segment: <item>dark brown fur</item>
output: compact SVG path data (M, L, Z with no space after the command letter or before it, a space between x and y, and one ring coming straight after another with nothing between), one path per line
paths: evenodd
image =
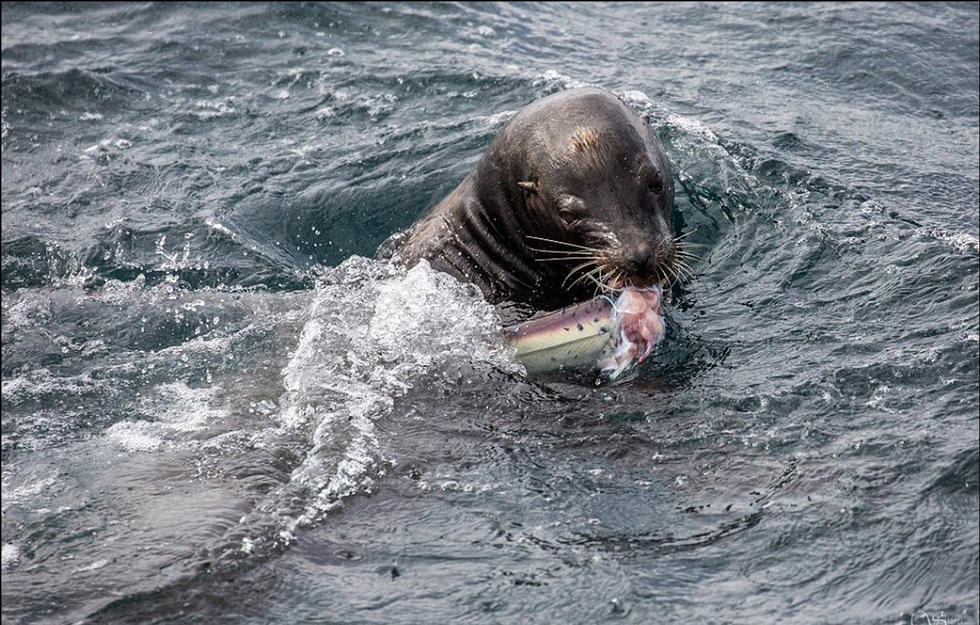
M676 276L677 248L671 228L673 205L673 181L670 166L661 144L642 121L611 93L598 89L575 89L544 98L526 107L505 125L475 168L458 186L410 230L397 255L410 266L425 258L436 268L477 285L490 302L513 301L546 310L590 298L601 287L665 285Z

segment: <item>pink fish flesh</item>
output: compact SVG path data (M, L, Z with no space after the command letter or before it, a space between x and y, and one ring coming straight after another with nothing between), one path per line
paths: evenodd
M603 376L614 381L634 366L644 361L662 339L665 333L661 307L662 291L657 286L646 288L625 288L615 299L603 296L549 313L505 329L505 334L515 348L517 360L523 364L530 374L583 366L598 368Z

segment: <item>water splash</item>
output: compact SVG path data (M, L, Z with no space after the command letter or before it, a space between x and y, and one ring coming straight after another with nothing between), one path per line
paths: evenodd
M407 271L379 261L353 257L334 270L325 270L307 313L308 317L291 360L283 370L284 396L276 419L283 428L302 431L311 445L302 461L292 474L291 487L299 485L309 492L309 500L299 515L285 523L287 537L298 526L313 523L347 496L371 490L388 465L378 435L379 422L391 416L395 399L442 368L457 366L497 368L517 373L520 369L499 335L500 324L495 312L471 285L462 285L448 275L432 270L425 261Z

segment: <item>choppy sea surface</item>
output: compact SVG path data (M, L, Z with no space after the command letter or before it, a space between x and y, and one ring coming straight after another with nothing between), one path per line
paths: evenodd
M980 602L978 376L978 161L978 4L956 4L174 4L2 4L2 619L4 623L906 623L977 623ZM472 289L421 265L408 271L371 258L382 240L412 224L461 180L512 113L537 98L578 85L604 86L650 118L675 167L678 214L701 256L670 310L667 340L625 383L596 385L586 378L529 379L499 338L500 315Z

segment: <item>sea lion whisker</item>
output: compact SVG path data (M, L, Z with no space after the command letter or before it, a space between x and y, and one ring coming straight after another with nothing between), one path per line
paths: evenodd
M588 272L581 275L566 288L572 289L575 285L587 278L594 279L594 274L599 272L601 276L601 266L595 266L597 267Z
M593 298L597 297L600 291L603 287L602 277L600 272L600 275L598 279L595 277L590 275L589 278L595 285L592 295Z
M593 281L596 282L596 295L600 290L605 292L612 288L611 284L613 275L616 273L615 270L610 271L608 267L603 266L604 271L600 272L597 278L598 279Z
M596 296L600 290L606 293L615 293L617 289L612 284L621 276L621 269L616 268L604 276L600 271L599 279L592 278L596 285L593 296Z
M544 256L544 258L548 258L553 260L555 254L564 254L564 256L560 256L557 258L583 258L581 259L590 258L596 258L600 255L589 252L583 252L580 254L576 253L562 252L551 252L551 256ZM535 256L535 258L540 258L542 257Z
M565 275L565 279L560 282L563 289L570 279L577 273L588 267L590 263L584 263L575 267L574 267ZM572 288L570 284L568 288ZM574 282L571 284L575 284Z
M608 293L615 293L616 289L612 287L605 282L594 277L590 276L590 280L596 285L593 291L593 297L598 296L599 292Z
M568 291L569 290L573 289L577 284L581 282L587 278L591 278L591 272L589 273L585 273L579 276L579 277L566 287Z
M571 269L566 276L562 283L561 287L564 288L569 279L577 272L587 268L591 265L595 264L595 262L590 260L590 261L580 264ZM577 280L567 287L571 288L579 281ZM579 280L582 279L580 275Z
M676 283L677 279L677 269L675 264L670 266L664 267L664 273L665 289L669 289Z
M697 274L692 270L688 267L684 266L679 268L679 273L687 280L692 280L696 278Z
M679 245L675 245L673 250L677 253L695 254L691 250L690 252L690 248L695 246Z
M600 283L608 285L612 282L613 277L618 270L609 268L604 266L604 271L601 271L597 277Z
M598 252L602 251L597 248L593 247L576 244L565 241L563 241L530 235L526 235L526 238L534 240L542 241L579 249Z
M605 265L598 265L594 270L590 271L587 275L589 279L594 281L596 280L603 281L603 277L605 269Z
M539 262L559 262L579 260L596 261L598 257L592 256L571 256L567 257L547 258L541 258L535 259Z
M599 252L599 250L584 250L562 249L546 249L527 246L527 249L537 252L548 254L557 254L580 255L593 255Z
M678 265L676 273L678 278L694 279L696 276L692 270L688 267L684 265Z
M703 248L708 246L706 244L696 243L688 241L676 241L672 243L675 247L679 249L698 248Z
M620 268L617 268L606 282L609 289L614 290L617 288L612 285L623 281L624 275L624 270Z

